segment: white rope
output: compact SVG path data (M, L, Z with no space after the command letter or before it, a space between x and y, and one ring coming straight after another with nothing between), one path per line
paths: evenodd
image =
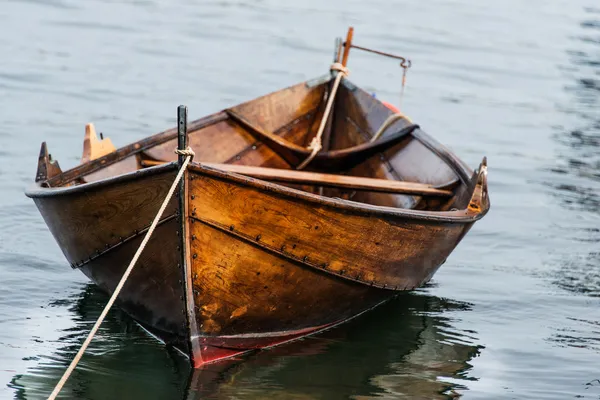
M398 120L402 119L406 119L408 121L412 123L411 119L405 115L401 113L397 113L390 115L384 122L370 140L370 142L374 142L375 141L382 135L385 130L395 122Z
M104 309L76 355L49 397L48 400L54 400L57 396L75 368L100 326L124 285L143 250L144 250L160 219L166 208L168 203L194 154L190 147L188 149L174 151L178 154L186 155L186 158L181 166L177 175L165 199L152 223L143 240Z
M338 71L330 94L328 100L319 128L316 134L307 148L312 150L311 154L296 168L300 170L307 166L314 158L318 152L322 149L322 137L327 120L332 107L333 102L342 77L346 77L349 75L349 71L345 66L340 63L336 62L330 68L331 71Z

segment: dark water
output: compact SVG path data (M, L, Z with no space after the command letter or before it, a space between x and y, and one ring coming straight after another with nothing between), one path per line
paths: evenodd
M0 0L0 382L1 398L43 398L49 394L107 300L68 265L24 190L33 181L40 142L44 139L64 170L79 163L85 123L92 121L119 146L174 125L176 105L187 104L193 119L328 71L334 39L354 24L356 43L408 55L414 61L402 110L474 167L488 155L492 211L475 226L428 286L326 334L191 374L183 359L146 335L122 313L114 309L63 392L73 398L279 398L290 399L393 398L542 399L600 399L600 5L594 0L476 2L467 0L418 2L370 1L202 1L132 0L128 1ZM350 57L351 79L386 100L398 103L400 70L393 62L354 52Z

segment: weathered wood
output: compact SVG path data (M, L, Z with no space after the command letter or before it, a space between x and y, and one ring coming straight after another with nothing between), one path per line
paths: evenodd
M203 166L253 177L269 181L311 185L316 185L325 187L340 188L362 191L369 191L386 193L409 194L443 197L453 197L453 192L449 190L440 189L430 185L412 182L399 181L386 179L377 179L352 176L338 175L272 168L255 167L231 164L202 163ZM159 161L155 161L147 160L142 162L148 166L161 165L165 163Z
M153 147L175 138L177 134L177 129L175 127L148 137L125 146L104 156L66 171L61 174L49 179L46 183L49 187L63 186L72 182L84 176L95 173L105 168ZM228 119L225 113L216 113L197 120L189 124L188 130L196 130L223 120ZM127 168L115 170L112 176L130 172Z
M315 272L288 258L266 251L253 244L257 236L245 241L231 232L228 225L219 229L196 220L191 226L194 237L192 243L195 300L198 311L197 320L204 336L234 335L240 333L263 333L289 331L315 327L342 320L371 307L386 297L385 292L372 291L369 287L337 279ZM258 241L270 239L267 232Z
M371 156L388 148L407 138L412 132L420 127L417 125L410 125L385 136L374 142L363 143L350 148L346 148L337 150L318 153L315 158L310 165L322 168L335 169L340 169L349 168L364 161ZM262 140L276 152L280 154L292 165L297 166L310 155L310 151L262 129L254 125L243 117L230 110L227 110L228 115Z
M89 278L110 294L115 288L165 197L175 176L173 168L166 166L124 178L84 185L38 191L37 195L30 192L49 229L72 267L81 269ZM159 336L168 341L173 341L185 351L186 333L183 312L185 308L180 298L183 294L179 283L181 276L177 267L179 261L177 223L174 218L178 208L176 199L171 200L162 219L118 298L118 305L144 325L154 328Z
M178 243L176 252L179 258L177 267L180 278L178 282L182 294L185 307L182 311L185 316L184 321L187 338L186 344L188 348L188 353L193 366L196 362L202 363L202 358L200 348L197 342L191 338L198 336L197 324L195 322L195 309L193 300L191 263L189 237L190 233L188 219L189 221L189 212L188 199L189 188L187 183L189 174L186 169L179 184L178 193L178 213L177 217L178 229ZM180 152L188 150L188 110L186 106L180 105L177 110L177 150L179 151L177 164L179 170L184 167L187 156Z
M368 213L354 215L335 208L303 201L297 198L242 184L244 180L251 182L249 178L240 177L236 180L224 180L202 174L194 167L193 172L201 174L190 182L190 190L194 197L189 203L194 212L192 217L220 227L234 227L233 231L252 240L260 235L259 245L264 246L266 251L278 251L285 245L284 254L294 260L303 260L326 271L342 277L382 287L405 289L417 286L445 260L464 228L464 222L450 223L439 223L411 221L398 217L376 217Z
M41 146L40 152L38 160L38 165L35 180L36 183L43 183L50 179L63 173L59 165L58 161L52 160L52 158L48 151L47 147L46 142L43 142Z
M422 195L446 197L453 197L453 191L438 189L430 185L418 183L382 179L378 179L350 176L326 174L320 173L257 167L209 163L203 163L204 166L245 175L270 181L302 184L317 185L327 187L335 187L348 189L389 193L413 194Z

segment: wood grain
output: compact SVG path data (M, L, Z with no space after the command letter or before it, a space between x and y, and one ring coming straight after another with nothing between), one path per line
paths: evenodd
M167 171L159 174L112 184L109 182L86 191L78 191L55 197L39 197L34 200L45 221L64 254L71 264L80 263L96 253L119 242L124 238L148 226L164 200L175 175L174 171ZM164 216L175 214L177 210L177 199L170 201Z
M387 218L353 214L322 205L307 203L296 198L260 190L240 183L241 178L235 182L196 173L190 184L190 192L195 197L189 201L193 217L222 226L233 226L235 231L249 238L260 237L260 243L270 249L285 249L284 254L294 260L302 260L336 275L395 289L409 289L424 283L453 250L466 224L439 223L409 220L396 217Z
M328 174L291 170L222 164L208 163L203 163L205 166L231 172L245 175L269 181L314 185L376 192L414 194L444 197L452 197L454 192L447 190L442 190L434 188L433 186L419 183L385 179L379 179L360 177Z
M312 270L282 257L277 256L214 227L192 220L191 229L194 238L191 242L194 279L193 284L195 296L197 321L203 334L213 336L280 332L313 327L345 319L371 307L390 295L390 292L336 279Z
M178 267L179 262L178 241L178 223L175 218L157 227L119 296L116 304L145 326L153 328L153 332L163 339L177 346L187 353L187 340L188 334L185 321L185 305L183 299L183 287L181 283L181 271ZM135 239L120 246L83 266L81 270L84 274L106 292L111 294L121 278L128 264L141 243L143 236L139 235Z

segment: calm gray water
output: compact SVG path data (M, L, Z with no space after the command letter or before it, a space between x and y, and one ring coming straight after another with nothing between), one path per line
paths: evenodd
M413 60L402 110L474 167L488 155L492 211L475 226L428 286L407 295L345 326L316 337L192 374L184 360L145 334L124 314L114 309L63 392L66 397L89 399L137 398L152 399L246 398L333 399L399 398L534 399L600 399L600 6L596 0L419 1L298 1L293 3L273 0L174 1L160 0L0 0L0 383L0 398L34 399L47 397L108 299L68 265L35 208L22 192L33 182L40 143L45 139L64 170L79 163L85 123L93 121L118 147L174 125L177 104L188 104L191 120L328 71L335 38L354 25L356 43L406 55ZM401 71L394 62L354 51L350 58L351 79L389 102L398 103Z

